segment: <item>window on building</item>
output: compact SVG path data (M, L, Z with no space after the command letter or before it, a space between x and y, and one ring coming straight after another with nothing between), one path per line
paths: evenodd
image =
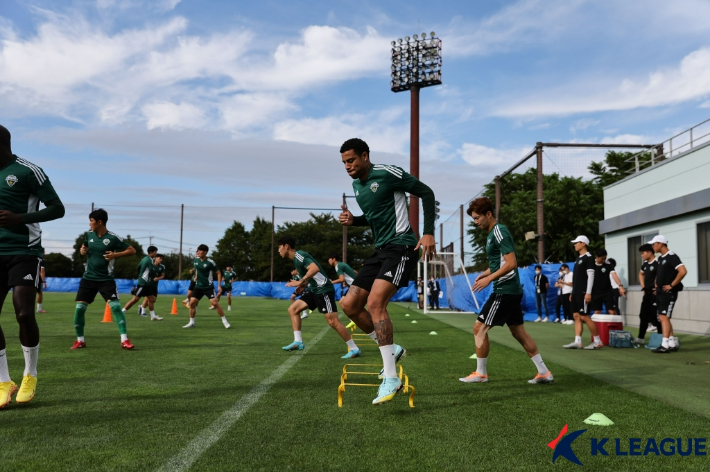
M699 283L710 283L710 222L708 222L697 225L698 259L698 263Z
M639 276L639 272L643 261L639 249L641 245L649 242L659 233L655 232L656 233L650 233L628 238L627 242L628 272L628 281L629 285L640 285Z

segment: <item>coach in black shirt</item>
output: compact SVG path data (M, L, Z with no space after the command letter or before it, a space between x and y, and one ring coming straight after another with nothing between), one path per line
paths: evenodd
M651 244L644 244L640 246L639 251L644 262L639 273L639 280L643 293L643 297L639 316L640 318L639 334L635 341L638 345L645 342L645 336L649 323L653 324L660 334L662 331L662 326L658 320L656 298L656 291L655 284L658 267L658 262L655 257L655 253Z
M673 330L671 322L672 312L679 293L683 288L681 281L687 274L687 270L678 256L668 249L668 241L663 235L657 235L651 242L654 251L661 254L658 259L658 267L656 279L657 307L658 318L662 326L663 338L662 345L652 351L658 353L665 353L677 351L678 347L673 335Z
M549 312L547 304L547 292L549 288L549 282L547 277L542 273L542 269L540 265L536 265L535 270L535 276L534 280L536 292L536 304L538 317L534 322L548 322L549 318ZM542 315L541 304L544 306L545 317L544 319L540 316Z

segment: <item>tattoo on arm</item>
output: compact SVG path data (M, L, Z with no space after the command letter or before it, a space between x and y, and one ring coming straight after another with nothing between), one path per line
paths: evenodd
M393 344L393 326L391 321L388 317L374 324L375 331L377 335L378 343L380 346L384 346Z

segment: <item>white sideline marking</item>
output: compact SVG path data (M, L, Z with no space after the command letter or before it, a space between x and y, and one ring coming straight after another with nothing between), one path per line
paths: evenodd
M316 335L306 346L300 355L291 356L265 379L237 402L210 425L203 430L179 453L173 457L165 464L156 472L164 472L187 471L202 454L222 437L240 418L251 407L291 368L307 353L311 346L315 345L331 328L327 326Z

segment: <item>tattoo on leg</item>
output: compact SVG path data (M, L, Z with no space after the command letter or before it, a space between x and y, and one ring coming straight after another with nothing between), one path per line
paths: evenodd
M351 286L349 291L348 292L348 293L352 293L354 295L358 295L361 290L359 287L355 286Z
M378 343L380 346L384 346L393 344L393 326L391 321L388 317L374 324L374 328L377 335Z

